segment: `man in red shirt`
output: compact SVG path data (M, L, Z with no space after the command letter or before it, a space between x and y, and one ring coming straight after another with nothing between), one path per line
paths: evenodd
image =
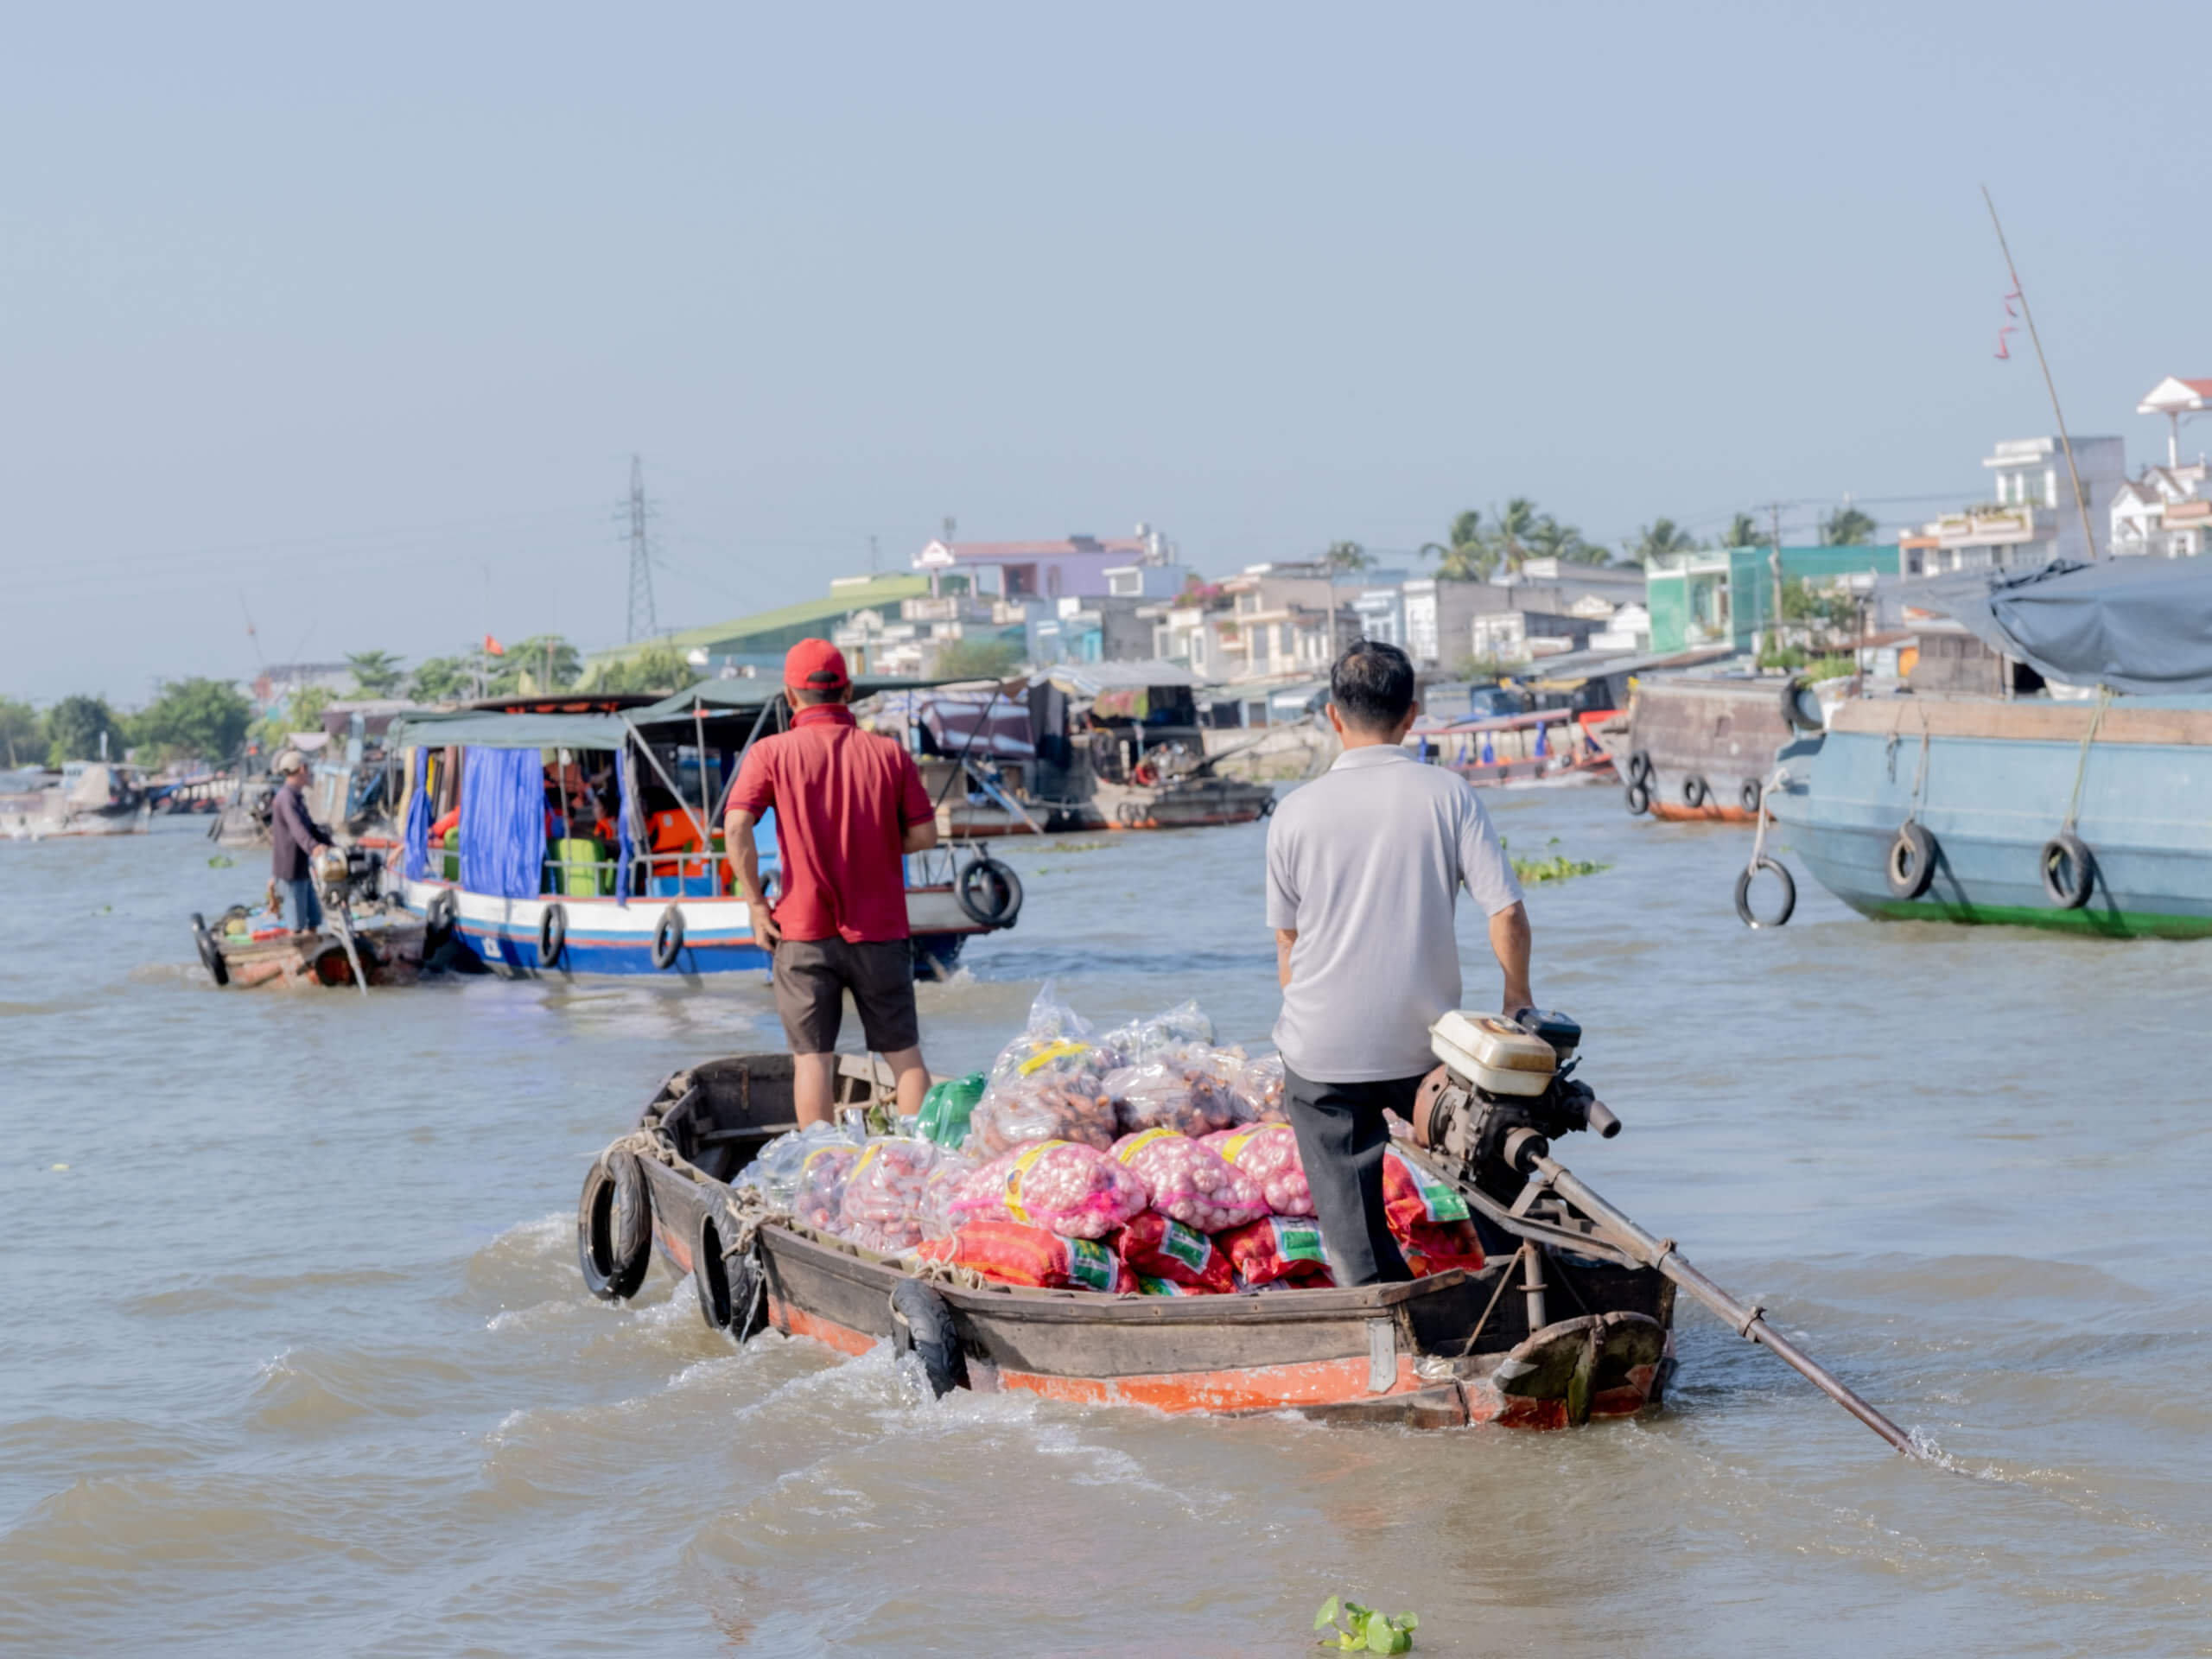
M776 1003L795 1058L796 1114L802 1126L831 1118L835 1049L846 990L853 993L868 1047L883 1055L895 1075L899 1112L918 1113L929 1080L919 1047L902 855L933 848L938 841L934 810L912 759L896 741L860 730L845 704L851 684L842 653L824 641L804 640L787 653L784 681L796 713L790 731L753 742L728 801L725 842L736 858L738 893L750 906L754 938L772 950ZM753 830L772 807L775 810L781 872L779 899L772 910L762 891Z

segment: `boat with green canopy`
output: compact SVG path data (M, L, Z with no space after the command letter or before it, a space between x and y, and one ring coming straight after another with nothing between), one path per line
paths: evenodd
M750 744L790 727L791 708L780 685L760 679L709 680L654 702L632 697L552 696L398 717L391 729L393 747L410 750L401 850L387 890L429 924L434 940L448 933L489 969L512 976L706 974L766 969L770 954L754 938L747 906L734 894L734 861L722 839L723 804ZM969 937L1014 926L1023 895L1013 871L985 855L952 847L906 856L907 906L918 974L938 977L951 969ZM772 882L779 861L772 812L755 830L762 876ZM920 683L861 680L853 689L855 700Z

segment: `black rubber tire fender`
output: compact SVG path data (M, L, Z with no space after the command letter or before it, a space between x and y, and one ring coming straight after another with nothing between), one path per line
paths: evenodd
M1781 713L1786 727L1796 731L1816 732L1824 730L1824 721L1819 717L1817 696L1810 696L1812 686L1801 676L1792 675L1782 688L1780 696Z
M734 1316L728 1261L723 1255L720 1227L713 1210L702 1210L695 1225L691 1241L692 1281L702 1317L710 1330L727 1330Z
M1655 772L1649 751L1639 748L1632 752L1629 757L1627 772L1629 782L1643 781L1648 784Z
M1763 855L1738 875L1735 890L1735 910L1744 925L1753 929L1780 927L1787 924L1793 914L1797 896L1794 879L1786 867L1773 857ZM1755 874L1760 871L1770 871L1777 876L1782 885L1782 903L1777 914L1763 920L1755 914L1751 903L1751 889Z
M670 905L663 911L654 934L652 947L652 963L657 970L666 971L677 963L683 949L684 938L684 921L678 906Z
M458 900L450 887L442 889L432 896L426 907L425 916L426 926L425 941L428 947L434 949L451 937L458 924Z
M940 1398L953 1389L970 1386L966 1358L957 1339L950 1309L938 1292L921 1281L907 1277L894 1286L890 1296L894 1351L901 1355L912 1353L918 1360L932 1396Z
M627 1300L641 1287L650 1266L652 1242L652 1206L645 1173L634 1153L617 1150L595 1160L586 1177L580 1198L577 1221L578 1260L582 1278L594 1296L607 1300Z
M954 896L963 912L981 927L995 930L1012 927L1018 918L1025 896L1020 879L1011 867L984 854L965 866L956 879Z
M2063 831L2043 846L2041 855L2042 882L2047 894L2060 909L2071 910L2084 907L2094 893L2097 874L2094 855L2085 842L2070 831Z
M741 1344L766 1328L767 1322L766 1298L760 1294L762 1273L758 1249L733 1256L725 1253L721 1219L711 1209L702 1212L692 1233L693 1282L702 1318L710 1329L727 1332Z
M542 970L558 967L565 950L566 919L564 905L556 901L546 905L542 912L537 941L538 966Z
M1624 798L1627 810L1631 816L1642 816L1649 812L1652 802L1649 783L1643 779L1632 779L1624 788Z
M1744 810L1755 815L1760 810L1763 800L1763 785L1758 779L1744 779L1739 789L1739 802Z
M1124 800L1117 804L1116 811L1116 822L1125 829L1133 828L1141 820L1141 815L1134 801Z
M201 912L193 912L191 918L196 950L201 963L218 988L226 987L230 980L227 965L219 944L207 926Z
M1690 774L1684 779L1682 785L1682 796L1685 804L1694 810L1701 808L1709 798L1711 791L1706 781L1700 775Z
M1905 900L1916 899L1926 893L1932 881L1938 846L1932 834L1918 821L1909 821L1902 826L1885 855L1884 872L1886 887L1893 897Z

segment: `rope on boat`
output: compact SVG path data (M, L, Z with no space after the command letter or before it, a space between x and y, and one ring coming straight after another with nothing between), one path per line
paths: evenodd
M2075 830L2090 749L2100 732L2102 719L2111 702L2113 693L2109 686L2100 685L2097 702L2082 743L2069 805L2060 833L2062 836L2072 834Z
M758 1188L731 1187L721 1206L728 1224L721 1252L728 1260L754 1251L760 1228L773 1224L791 1225L795 1219L788 1209L772 1204ZM710 1182L711 1178L681 1155L652 1128L641 1127L612 1141L598 1157L601 1166L617 1154L625 1152L660 1164L702 1185Z
M944 1261L924 1259L912 1264L910 1277L925 1282L939 1283L969 1291L985 1291L1003 1288L998 1283L988 1279L976 1268Z

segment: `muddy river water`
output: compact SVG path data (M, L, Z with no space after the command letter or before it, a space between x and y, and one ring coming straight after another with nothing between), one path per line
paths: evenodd
M1539 998L1585 1021L1585 1072L1628 1124L1618 1141L1565 1142L1569 1164L1943 1451L1945 1467L1909 1465L1771 1359L1684 1303L1677 1387L1663 1413L1554 1435L1326 1429L1278 1420L1207 1421L967 1395L918 1404L886 1353L854 1362L772 1334L736 1351L662 1267L628 1308L594 1304L574 1268L572 1207L587 1162L675 1067L779 1040L765 984L452 982L361 997L215 992L192 961L185 918L259 890L258 859L217 870L193 824L128 841L0 846L0 1649L40 1654L920 1652L1295 1654L1329 1593L1420 1611L1419 1652L1483 1656L2212 1653L2212 1295L2205 1274L2212 1147L2206 1015L2212 944L2109 942L1861 921L1809 886L1789 928L1748 933L1728 905L1743 833L1630 821L1611 790L1491 798L1516 851L1606 860L1606 873L1531 892ZM975 948L958 982L921 991L926 1048L940 1071L984 1064L1048 976L1086 1013L1115 1022L1196 994L1229 1038L1262 1039L1274 1009L1257 826L1014 849L1031 897L1018 930ZM1497 995L1477 922L1462 917L1471 1001Z

